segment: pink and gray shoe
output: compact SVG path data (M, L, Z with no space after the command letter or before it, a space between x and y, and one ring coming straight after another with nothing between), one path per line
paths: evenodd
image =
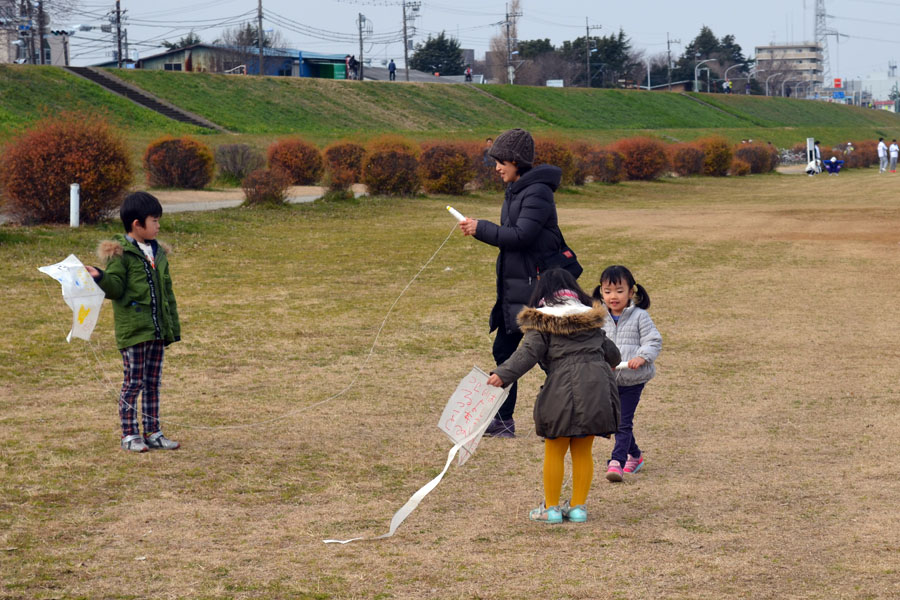
M607 480L611 482L619 482L623 481L623 470L620 462L616 460L610 460L608 464L608 469L606 475Z
M629 454L625 463L624 469L624 473L632 474L638 472L642 467L644 463L644 459L642 455L636 458Z

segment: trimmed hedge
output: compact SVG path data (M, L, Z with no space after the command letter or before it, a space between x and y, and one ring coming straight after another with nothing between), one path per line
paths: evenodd
M702 149L698 145L687 143L682 143L670 147L669 151L672 168L675 173L683 177L688 176L699 175L703 169L705 155Z
M664 174L668 167L668 158L664 144L656 138L644 137L622 139L614 144L613 149L621 153L624 158L624 167L629 180L654 180Z
M419 168L424 188L428 193L458 195L464 194L466 185L471 181L475 174L475 170L464 148L454 144L433 144L425 148L419 159Z
M626 158L619 152L614 150L597 147L592 147L585 156L585 160L588 172L595 182L600 182L612 184L618 183L625 179L626 175L624 163Z
M367 185L369 195L402 196L409 196L417 194L421 186L417 159L413 153L399 149L387 149L385 150L369 150L363 164L363 182Z
M149 186L154 187L163 187L193 189L202 189L213 179L215 164L213 154L208 146L190 137L177 138L166 136L151 143L146 150L143 159L143 163Z
M247 144L226 144L218 146L215 150L215 161L222 179L235 184L240 184L248 174L262 168L265 164L265 159L259 150Z
M727 175L733 159L733 154L730 143L724 138L719 136L712 136L697 141L704 153L703 174L709 176L725 176Z
M350 142L338 142L327 147L324 153L326 168L326 182L329 190L336 192L348 190L352 184L362 181L362 165L365 154L365 148L358 144Z
M575 155L567 146L557 141L548 139L537 139L535 142L535 152L534 165L547 164L557 166L562 170L561 183L562 186L573 185L576 181L576 172L578 167Z
M15 219L28 223L69 223L70 183L80 184L80 220L86 223L94 223L104 219L119 207L122 199L133 178L127 145L123 137L100 119L78 114L63 114L58 117L38 122L35 126L7 145L0 159L0 185L4 206Z
M285 173L293 185L315 185L321 178L324 171L324 163L320 152L316 147L300 138L291 138L278 141L270 145L268 149L268 163L270 169L279 170Z
M245 201L248 205L271 204L283 204L287 197L287 192L291 184L288 175L279 170L259 169L247 175L242 182L242 186L245 196Z

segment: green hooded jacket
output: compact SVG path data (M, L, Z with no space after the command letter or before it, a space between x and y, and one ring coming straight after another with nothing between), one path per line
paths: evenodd
M112 302L117 346L122 349L147 341L163 340L166 346L180 339L180 326L175 297L173 293L166 248L155 240L149 241L155 253L155 269L140 249L123 235L119 234L112 240L102 241L98 249L98 256L106 262L106 268L95 281Z

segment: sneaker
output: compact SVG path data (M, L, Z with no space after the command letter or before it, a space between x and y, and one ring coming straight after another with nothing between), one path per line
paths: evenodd
M561 506L560 510L563 518L576 523L586 522L587 518L587 512L584 504L578 505L571 507L568 500Z
M563 522L563 516L558 506L552 506L548 508L545 508L543 501L540 507L531 510L529 516L530 520L552 524L558 524Z
M484 436L488 437L507 438L515 438L515 423L513 418L506 420L499 417L495 417L488 426L485 431Z
M623 481L623 470L619 461L615 460L611 460L608 464L608 468L607 472L606 477L610 482L619 482Z
M632 474L638 472L641 468L644 462L643 456L635 458L629 454L626 461L624 468L624 473Z
M180 447L180 443L170 440L164 436L162 432L158 431L145 438L146 447L155 450L162 449L169 450L173 450Z
M121 440L121 446L123 450L134 452L147 452L149 449L145 443L141 435L137 434L131 434L133 435L123 436Z

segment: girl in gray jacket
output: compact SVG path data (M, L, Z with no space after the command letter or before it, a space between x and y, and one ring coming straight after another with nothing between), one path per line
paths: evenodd
M625 266L615 265L605 269L601 276L601 284L594 289L593 296L603 302L609 312L603 327L606 334L616 345L620 351L623 363L619 368L616 375L621 407L621 415L611 459L608 463L607 479L612 482L621 482L625 473L635 473L642 468L644 461L642 453L635 440L633 432L633 418L645 384L655 375L655 361L662 347L661 335L646 310L650 305L649 296L643 286L636 283L631 272Z
M602 331L606 310L579 287L570 273L560 268L542 272L529 303L518 315L518 324L524 334L523 341L511 357L495 368L487 384L499 387L512 383L537 364L541 365L548 375L534 405L534 420L537 434L544 438L544 503L529 514L532 520L548 523L560 523L565 519L574 522L584 522L587 518L585 506L593 475L592 443L596 435L607 437L618 430L619 404L612 368L621 361L620 353ZM572 455L572 500L560 505L565 457L568 451Z

